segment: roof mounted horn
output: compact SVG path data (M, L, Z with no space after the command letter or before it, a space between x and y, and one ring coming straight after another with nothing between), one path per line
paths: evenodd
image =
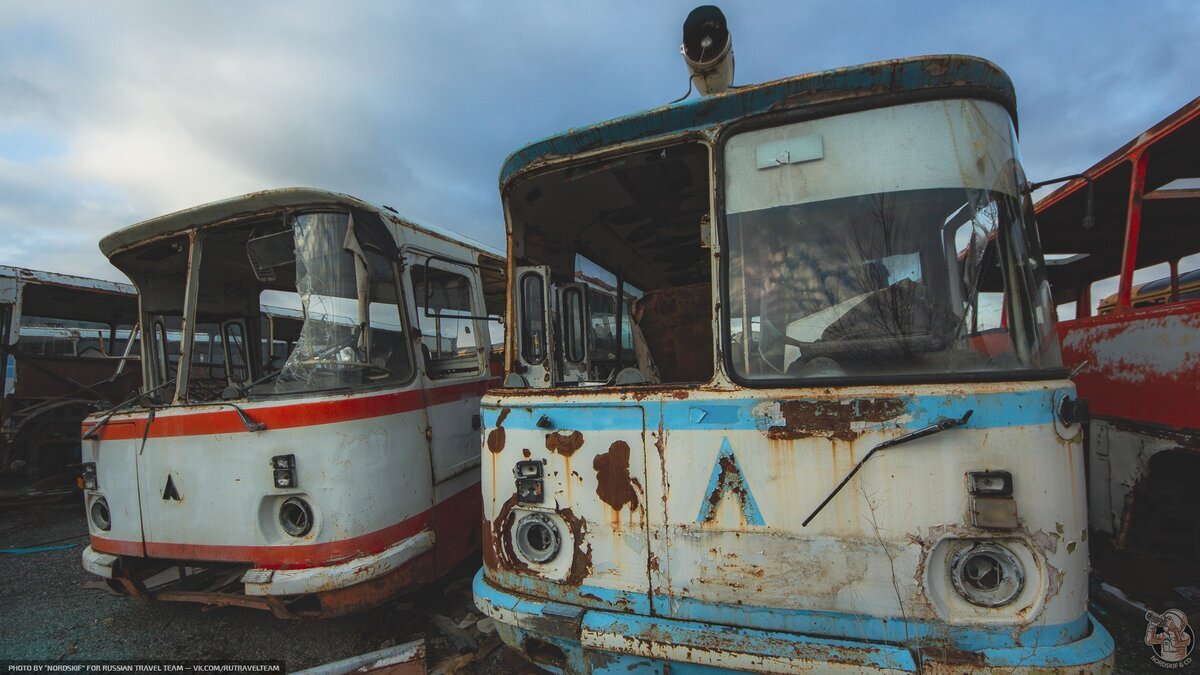
M726 18L720 9L713 5L702 5L690 12L683 25L683 41L680 49L698 91L706 96L723 92L732 86L734 67L731 36L727 26Z

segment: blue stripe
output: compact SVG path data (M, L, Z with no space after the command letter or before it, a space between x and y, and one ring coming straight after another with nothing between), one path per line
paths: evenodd
M770 404L781 399L752 397L737 400L703 401L646 399L639 402L625 402L594 397L578 398L564 396L561 400L510 408L503 425L506 430L541 431L564 429L586 431L613 430L642 430L630 426L629 410L643 409L647 412L646 426L657 428L660 414L665 428L672 430L688 429L723 431L752 430L764 431L779 421L766 414ZM985 429L1049 424L1053 422L1052 399L1056 390L1038 390L981 394L905 396L904 421L880 423L879 429L914 430L928 426L941 417L960 418L968 410L975 411L963 429ZM502 407L486 406L482 410L485 427L495 428ZM537 425L543 415L550 427Z
M777 610L739 606L720 608L724 621L651 617L642 612L587 610L581 624L592 630L684 644L703 636L720 636L719 642L746 653L773 655L784 645L794 645L790 653L814 657L825 654L844 662L843 649L865 657L873 665L915 672L914 651L924 661L935 659L940 651L923 652L923 646L938 648L948 646L979 654L988 667L1074 667L1100 663L1113 656L1114 639L1095 618L1086 613L1068 624L1028 629L1019 636L1022 644L1015 644L1004 626L985 628L950 627L909 621L906 635L899 619L890 620L896 627L877 630L889 621L863 616L839 615L845 626L873 627L884 639L829 632L740 628L748 617ZM505 592L485 581L483 569L474 577L475 598L514 611L524 626L540 625L527 619L541 618L544 603ZM578 643L564 644L559 638L556 642L564 647L573 665L582 664L585 657ZM1058 643L1048 642L1056 631L1061 637L1065 625L1077 639ZM608 590L586 588L583 593L616 597ZM661 662L653 662L654 672L660 672ZM645 659L635 658L628 664L645 663ZM539 637L537 630L519 631ZM817 635L839 635L839 638L824 638ZM977 639L960 639L974 633ZM795 614L821 614L814 612L795 612ZM703 666L694 672L708 672ZM607 657L598 662L609 663Z
M502 165L499 178L502 186L517 172L545 160L685 131L712 127L785 107L797 108L838 98L843 100L954 87L958 96L1000 100L1016 120L1016 108L1012 85L1007 75L992 63L975 57L954 55L899 59L796 76L776 81L739 87L717 95L700 97L576 129L532 143L512 153ZM962 93L967 86L975 91L967 94Z
M847 613L706 602L691 597L654 597L655 614L680 620L736 626L752 626L756 629L810 635L835 636L841 639L878 643L949 646L960 650L979 651L987 649L1042 648L1074 642L1086 634L1088 622L1086 613L1063 624L1036 624L1016 633L1012 625L951 626L942 622ZM546 580L495 570L490 573L498 583L523 595L592 608L651 616L651 600L646 594L592 586L568 587Z
M655 642L706 649L719 645L721 650L780 658L805 658L817 661L838 662L870 667L916 672L917 668L912 656L906 649L891 645L878 645L768 631L722 626L693 622L605 612L588 612L583 618L582 627L593 631Z

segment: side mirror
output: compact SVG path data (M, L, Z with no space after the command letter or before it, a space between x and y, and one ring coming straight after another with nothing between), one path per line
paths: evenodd
M1045 186L1070 180L1082 179L1086 182L1087 186L1085 214L1082 223L1082 230L1089 231L1095 228L1094 203L1094 193L1093 182L1091 178L1085 174L1073 174L1034 183L1028 183L1026 187L1028 194L1032 195L1033 191Z

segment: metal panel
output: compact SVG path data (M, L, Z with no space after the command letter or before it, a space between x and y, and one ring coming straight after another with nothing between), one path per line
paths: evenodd
M149 437L137 452L137 474L147 552L151 557L262 561L255 547L306 547L369 535L432 509L432 497L423 410L406 413L294 428L269 428L263 432ZM279 523L279 508L286 497L300 496L311 505L315 522L310 533L301 537L288 536ZM271 457L295 454L297 483L291 488L274 487ZM159 413L152 425L170 426L177 418L198 412L185 409ZM246 405L245 412L254 419L256 408ZM174 492L167 490L168 477Z
M653 507L647 499L643 409L635 404L546 404L531 401L521 407L484 406L484 465L490 468L489 479L483 483L485 528L483 544L485 565L510 583L540 589L540 595L573 604L617 606L648 612L647 573L654 563L647 540L648 510ZM531 563L513 541L518 521L531 514L546 514L560 531L561 552L545 564ZM544 500L539 503L519 503L513 469L520 460L543 464Z

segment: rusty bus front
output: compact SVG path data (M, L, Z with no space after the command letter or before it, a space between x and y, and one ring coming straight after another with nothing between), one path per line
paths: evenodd
M133 597L257 607L284 617L333 616L369 607L444 574L477 548L479 499L478 408L481 394L495 382L491 330L502 311L503 273L499 254L344 195L307 188L257 193L153 219L109 235L100 247L137 285L145 337L141 342L144 380L140 396L83 422L84 477L91 542L83 554L83 566Z
M1015 105L1010 81L995 65L969 56L937 56L882 62L735 89L568 132L517 150L500 172L509 236L509 315L506 382L483 398L483 568L475 583L476 604L495 619L506 642L553 672L680 672L692 667L761 672L1022 672L1040 669L1099 673L1111 667L1112 640L1087 611L1088 559L1080 424L1057 412L1076 395L1061 366L1048 289L1016 143Z

